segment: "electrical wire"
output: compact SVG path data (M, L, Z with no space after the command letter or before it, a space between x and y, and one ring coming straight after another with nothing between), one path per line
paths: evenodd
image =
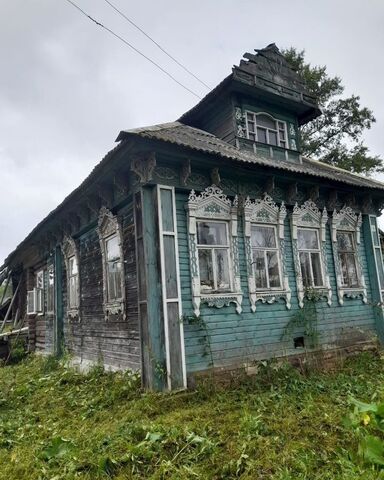
M112 8L127 21L138 30L154 44L164 53L179 66L201 84L209 90L212 88L208 85L196 75L192 72L184 65L174 57L164 48L148 34L132 20L120 10L111 2L108 0L103 0Z
M137 53L155 66L176 83L190 93L199 99L203 98L175 78L175 77L158 64L135 47L122 37L98 21L88 14L75 3L71 0L65 0L85 16L97 25L104 29L112 35L121 41Z

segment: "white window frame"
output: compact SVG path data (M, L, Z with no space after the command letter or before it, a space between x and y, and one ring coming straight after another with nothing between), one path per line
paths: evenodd
M198 196L193 189L190 193L189 198L186 208L188 213L188 228L190 267L192 287L192 302L195 316L200 316L200 307L201 303L206 303L210 307L223 308L221 307L228 306L233 302L236 306L236 312L240 314L242 310L242 301L243 295L241 289L240 273L238 249L238 235L237 231L238 219L237 220L238 205L237 196L232 203L219 187L213 185L208 187ZM197 221L218 221L227 223L230 254L228 259L231 282L231 291L225 292L206 292L201 290L199 266L199 259L197 239Z
M38 316L44 315L44 269L36 270L35 277L35 287L31 290L27 291L27 314L30 315L40 315ZM33 305L34 307L32 312L29 308L29 298L33 295ZM39 277L41 280L41 286L39 286Z
M280 207L276 205L271 197L265 193L263 198L252 201L249 197L245 200L243 212L244 216L244 236L247 265L248 287L251 307L251 311L255 313L257 302L272 304L280 298L284 299L286 304L287 309L291 309L291 291L289 285L286 266L284 222L287 214L285 205L283 201ZM275 249L260 248L260 250L269 250L277 251L279 265L280 283L280 287L270 288L257 288L253 262L253 252L254 248L251 241L252 227L253 225L265 227L273 227L275 233L276 245Z
M344 305L344 297L355 298L361 297L363 303L367 303L367 291L360 258L358 250L360 243L362 220L362 213L355 213L351 207L344 206L340 211L334 210L331 220L332 242L332 246L336 275L336 280L339 304ZM342 268L341 262L339 256L337 237L337 233L348 233L352 234L354 246L354 253L356 268L358 283L357 287L349 287L343 283Z
M268 145L272 147L278 147L286 149L290 148L288 141L288 136L287 123L274 117L270 114L266 112L253 112L247 110L245 113L245 121L246 125L247 139ZM272 129L264 126L257 125L257 117L262 115L267 116L275 122L276 129ZM258 139L257 127L266 130L266 136L267 142L264 142ZM269 142L269 131L275 132L277 136L277 140L278 144L274 145L275 144ZM248 114L253 116L252 124L253 122L255 130L252 133L249 129L248 120ZM280 133L281 130L284 130L284 139L281 138ZM250 139L250 134L255 135L255 140ZM279 123L283 125L283 129L280 128ZM280 146L283 141L286 146Z
M328 215L325 207L321 212L312 200L307 200L304 204L299 207L297 203L295 204L291 219L292 241L293 254L296 277L298 302L300 307L303 308L306 291L307 287L304 286L302 277L300 259L298 245L298 229L302 229L317 230L318 234L319 247L323 286L315 287L310 287L320 295L326 297L329 307L332 303L332 293L328 271L326 251L326 226L328 219Z
M55 273L54 264L50 262L47 266L47 280L46 289L47 293L46 297L47 301L47 314L52 315L55 313ZM53 281L52 289L51 291L49 283L50 279L49 275L50 275L50 274L51 269L53 273ZM52 294L52 309L49 309L50 297Z
M230 234L229 230L229 226L227 221L209 219L211 220L203 219L196 219L197 229L199 223L209 222L210 223L219 223L225 225L227 241L227 245L215 244L209 244L209 245L197 243L198 252L201 250L210 250L211 252L212 263L214 283L215 287L213 290L205 289L200 285L200 290L202 294L209 293L227 293L232 291L233 287L232 269L230 267L231 263ZM215 257L214 250L225 250L228 256L229 270L228 274L229 280L229 288L221 290L217 288L217 264L214 257Z
M69 320L74 321L81 321L80 310L81 305L80 284L80 264L79 251L78 246L75 240L71 236L66 236L63 241L62 246L62 251L64 259L66 270L67 301L67 306L66 313ZM77 264L78 273L77 278L78 276L76 293L77 299L77 307L70 306L70 259L74 257Z
M275 290L279 291L282 287L282 279L281 262L279 253L279 249L275 225L269 225L258 223L252 223L251 230L251 243L252 241L252 227L267 227L273 229L273 234L276 247L256 247L251 244L252 251L253 255L255 251L263 252L265 266L269 265L268 264L267 252L271 252L276 254L278 263L279 281L280 286L276 287L270 287L270 281L268 269L266 267L266 275L267 287L255 287L257 291L265 291L265 288L269 290ZM254 267L254 259L252 263ZM254 274L256 277L256 273L254 270Z
M315 232L317 240L318 248L301 248L297 247L299 254L299 262L300 260L300 253L305 253L309 254L310 274L311 285L304 286L304 288L309 288L318 289L324 288L325 284L324 269L323 263L321 257L321 245L319 235L319 229L317 228L298 227L297 231L311 231ZM318 254L320 261L321 281L321 285L315 286L314 283L314 272L313 268L311 254L313 253Z
M120 222L117 216L114 216L110 210L103 206L100 210L99 215L97 232L99 237L102 261L103 281L103 305L105 320L109 319L111 315L124 319L126 318L125 299L125 276L124 271L123 240ZM121 297L110 301L108 293L108 278L106 242L116 235L117 236L121 262L121 286Z

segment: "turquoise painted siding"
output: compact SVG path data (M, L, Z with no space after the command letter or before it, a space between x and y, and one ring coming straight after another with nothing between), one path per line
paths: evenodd
M206 336L198 326L189 324L186 319L184 324L187 372L193 372L212 367L212 360L215 367L234 365L238 365L254 359L261 359L301 352L302 349L293 349L293 340L281 341L282 334L287 323L298 308L289 220L288 215L285 225L287 269L292 296L292 309L287 310L283 299L271 305L258 302L256 313L251 312L248 294L242 220L239 223L239 243L240 265L242 273L243 311L240 315L236 313L234 305L218 309L201 305L201 315L208 329L210 339L208 348ZM368 304L364 305L360 299L345 298L343 306L338 305L335 274L329 228L327 234L327 260L333 295L331 308L325 300L317 304L319 343L325 347L335 347L354 343L359 339L374 334L374 313L371 304L370 286L363 236L360 246L360 256L368 290ZM192 315L191 290L187 229L187 218L185 208L187 195L179 192L176 197L179 244L180 269L182 292L183 315L187 317Z

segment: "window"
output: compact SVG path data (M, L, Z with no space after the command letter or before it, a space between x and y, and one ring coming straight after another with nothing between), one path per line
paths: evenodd
M321 267L321 255L318 234L318 230L302 229L298 229L297 236L298 234L298 245L300 264L302 278L304 287L319 287L323 286L323 281Z
M107 293L108 301L120 300L122 297L122 260L120 256L121 255L119 245L118 237L115 235L110 237L105 240L105 256L106 260L107 280Z
M66 312L68 319L80 321L80 286L79 263L79 256L77 244L72 237L67 236L63 242L62 248L66 269L67 295L67 299Z
M200 303L206 303L210 307L222 308L233 303L236 305L236 312L241 313L242 295L240 283L240 274L238 252L237 223L237 197L233 202L224 195L221 189L213 184L198 195L192 190L186 207L188 212L190 268L192 285L192 301L195 315L200 316Z
M353 210L349 207L344 207L339 211L334 211L332 216L331 225L333 254L335 266L339 305L343 305L345 296L355 298L361 296L364 303L367 303L367 291L358 253L358 246L360 243L360 231L362 222L362 218L361 214L355 214Z
M112 316L125 319L125 290L121 228L117 217L112 214L106 207L102 207L99 214L98 227L97 231L99 236L101 252L103 273L103 294L104 300L103 305L106 321Z
M268 194L264 194L264 198L251 201L249 197L244 201L244 236L247 267L249 297L252 312L256 312L256 305L259 300L265 304L271 304L281 299L285 300L287 310L291 308L291 293L286 272L285 257L284 224L287 212L284 203L279 207Z
M41 270L36 273L35 278L35 287L27 292L27 314L44 314L44 270Z
M79 300L78 296L79 286L79 275L77 261L76 257L77 256L73 255L68 258L68 305L70 309L75 309L79 307Z
M47 313L52 314L54 313L54 265L50 264L47 269Z
M227 222L197 221L197 228L198 249L200 278L200 284L201 292L208 292L212 291L221 292L228 292L231 288L229 265L230 250L228 238L228 229Z
M343 286L352 287L358 287L358 280L356 262L356 255L353 234L350 232L338 232L337 237L338 255L341 267L342 277L341 276Z
M287 148L287 142L286 123L275 119L271 116L263 113L257 114L248 111L246 115L247 121L247 133L248 139L258 142L280 147Z
M292 244L296 277L298 301L301 308L304 306L304 299L308 289L316 288L319 295L327 298L328 305L332 304L332 292L329 279L325 245L326 239L326 227L328 219L328 215L325 207L321 212L312 200L307 200L304 204L300 206L296 203L293 210L291 218L292 232Z
M265 226L253 224L251 230L251 238L254 272L256 285L256 289L262 289L263 290L271 288L281 288L281 283L279 263L278 252L276 237L276 230L274 226Z

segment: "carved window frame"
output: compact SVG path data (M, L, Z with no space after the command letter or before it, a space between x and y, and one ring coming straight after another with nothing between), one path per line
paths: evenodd
M81 319L80 314L81 300L80 269L80 262L79 251L78 246L75 240L71 236L66 236L63 241L62 246L62 251L64 259L66 270L67 301L67 316L69 320L74 321L80 321ZM73 256L77 264L78 274L77 286L76 290L77 302L77 307L70 307L70 260Z
M200 303L206 303L210 307L222 308L234 303L238 314L242 313L242 303L243 295L241 287L238 245L238 200L236 196L233 202L227 197L219 187L213 185L208 187L198 196L193 189L190 193L186 208L188 215L188 231L190 263L192 290L192 302L195 316L200 316ZM229 239L229 271L232 272L231 283L231 292L211 293L201 292L199 265L199 257L197 243L197 222L201 220L212 221L223 221L227 223Z
M326 297L329 307L332 303L332 293L328 271L326 248L326 227L328 219L328 215L325 206L322 212L312 200L307 200L300 206L296 203L293 210L291 218L292 243L295 271L296 275L297 291L298 300L300 308L303 308L306 289L303 283L298 246L297 232L300 228L312 230L316 230L319 242L320 257L320 261L322 272L323 282L323 286L319 287L309 287L322 296Z
M123 239L121 225L117 216L113 215L110 210L103 206L100 210L99 214L97 232L99 237L102 261L103 283L103 307L105 318L107 321L110 315L116 315L121 318L126 319L125 304L125 282L124 267L123 244ZM121 298L115 299L110 301L108 298L108 291L106 243L113 236L117 236L121 263Z
M283 201L280 207L275 204L272 198L268 195L264 193L264 198L253 201L248 197L245 199L243 211L244 217L244 236L247 265L247 271L249 295L252 313L256 311L256 305L258 301L265 303L272 304L282 297L285 301L287 310L291 308L291 291L289 286L286 261L285 248L285 240L284 223L287 213L286 208ZM277 248L279 264L281 286L279 288L267 289L261 289L257 288L255 278L253 263L253 251L251 239L252 225L271 226L275 229L277 240Z
M362 266L358 248L360 244L360 240L362 220L362 213L356 214L351 207L345 206L339 211L334 210L331 220L332 246L336 275L336 280L339 304L343 305L344 301L344 297L355 298L362 297L363 303L367 303L367 292L364 275L362 271ZM354 253L356 268L358 283L358 287L350 287L343 285L341 263L339 257L337 238L337 233L352 233L354 242Z

